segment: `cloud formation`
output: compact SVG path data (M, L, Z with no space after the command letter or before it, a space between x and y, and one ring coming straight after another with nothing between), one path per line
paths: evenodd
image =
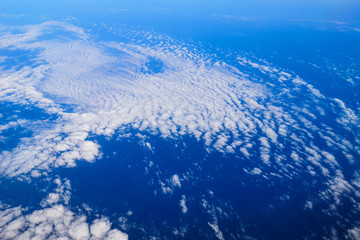
M114 42L94 42L82 29L66 23L56 22L47 22L42 24L8 29L0 40L1 48L35 51L37 55L29 66L1 70L0 100L18 104L35 106L57 116L55 123L49 124L44 128L36 129L33 137L23 139L18 147L10 151L3 151L0 155L1 173L11 176L42 170L48 171L50 166L75 166L77 160L85 160L91 162L101 156L100 147L96 142L89 140L91 136L102 135L111 136L120 128L129 127L161 135L165 138L175 138L180 135L191 135L204 142L209 149L230 153L238 152L249 159L259 156L263 163L268 166L280 165L283 171L283 160L292 165L303 165L302 161L288 162L292 159L305 159L321 169L321 174L329 175L332 169L336 170L336 164L329 163L325 149L320 149L312 139L319 137L329 145L327 153L340 148L344 156L350 161L360 155L358 135L354 135L354 144L345 144L338 129L350 131L358 131L358 116L339 99L329 100L316 89L295 75L276 68L261 60L257 62L243 57L237 57L237 64L253 71L245 73L223 62L210 63L207 59L183 46L164 41L161 45L147 46ZM335 117L337 125L328 125L318 119L323 118L325 109L336 110L339 114ZM63 34L66 38L42 40L43 36L52 32ZM148 64L151 60L161 68L154 71ZM284 149L292 150L291 156L284 155ZM74 106L70 112L65 107L70 104ZM157 36L148 35L149 41ZM10 122L2 128L15 124ZM304 99L298 103L299 96ZM13 34L14 30L21 31ZM310 108L310 102L314 107Z
M106 217L98 218L89 223L86 215L80 214L76 214L70 210L68 206L71 194L70 192L71 188L69 180L60 181L57 177L54 181L56 185L55 192L49 194L41 203L42 208L37 210L31 211L20 206L12 207L0 204L0 239L74 239L78 240L93 239L124 240L128 239L127 234L111 227L111 223Z
M44 120L41 127L32 127L33 135L22 139L17 147L0 153L0 174L11 177L27 175L38 177L55 167L74 167L79 160L92 162L101 156L101 146L93 139L100 135L111 137L119 130L134 129L175 139L184 135L193 136L210 151L232 154L240 159L254 162L256 167L244 170L249 174L258 175L268 178L275 177L292 179L300 172L305 172L314 177L318 175L325 178L327 188L321 196L331 196L336 204L340 204L341 194L359 193L355 171L348 180L342 172L341 163L353 164L360 155L359 117L340 99L328 98L295 74L273 66L263 60L238 55L233 65L205 56L183 44L177 44L165 37L154 34L144 34L147 41L159 44L138 44L95 40L83 30L68 23L56 22L47 22L42 24L2 29L0 48L35 53L26 66L16 66L0 69L0 101L26 106L33 106L56 118L52 121ZM100 220L89 226L82 217L75 217L65 208L54 204L62 198L58 193L53 193L42 203L49 207L42 210L44 216L58 212L67 219L72 216L67 234L82 237L115 236L106 220ZM8 214L21 217L4 230L8 236L15 234L33 223L23 216L21 208L13 208ZM168 186L161 182L165 193L181 187L183 180L174 174L168 182ZM215 220L209 224L220 240L223 236ZM1 126L0 130L19 125L23 122L8 122ZM185 196L180 201L183 213L187 212ZM48 233L48 224L39 232ZM54 222L50 216L46 221ZM62 37L54 38L51 34ZM330 113L331 119L326 115Z
M0 235L1 239L74 239L78 240L85 239L100 239L123 240L128 239L128 236L124 233L116 229L111 229L111 224L107 218L96 219L90 224L88 223L85 215L77 215L68 209L66 206L59 204L60 205L55 205L26 214L24 209L20 207L15 207L6 209L0 211Z

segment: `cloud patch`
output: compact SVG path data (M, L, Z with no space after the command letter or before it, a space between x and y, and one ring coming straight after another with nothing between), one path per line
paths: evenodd
M85 239L111 239L124 240L128 239L128 235L116 229L111 229L109 220L105 218L96 219L89 225L86 216L82 215L77 215L63 205L54 205L54 206L38 210L25 214L25 209L18 207L9 208L0 210L0 235L1 239L74 239L78 240Z

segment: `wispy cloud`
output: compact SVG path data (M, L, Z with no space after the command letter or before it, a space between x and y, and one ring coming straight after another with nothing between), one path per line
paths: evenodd
M13 14L1 13L0 16L1 17L5 18L16 19L21 18L26 16L22 14Z
M257 21L266 19L266 17L250 17L244 16L232 15L222 14L224 15L213 14L211 16L217 19L228 20L226 21L242 22L246 22Z
M313 19L292 19L292 21L301 22L306 22L323 23L327 23L341 25L347 24L346 22L333 20L329 20Z
M308 23L313 24L315 28L324 30L328 30L347 31L351 31L358 32L360 31L360 27L358 26L351 26L353 25L347 22L334 20L309 19L291 19L291 21L296 22Z

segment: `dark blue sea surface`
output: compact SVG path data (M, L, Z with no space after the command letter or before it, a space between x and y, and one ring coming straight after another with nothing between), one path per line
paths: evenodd
M226 217L218 217L219 225L225 238L241 237L248 234L258 239L292 239L307 235L322 236L328 225L333 226L339 219L335 216L330 216L324 212L328 206L325 202L310 210L303 207L309 198L317 198L314 194L327 187L323 183L326 179L320 176L315 178L306 173L301 173L294 179L282 178L267 179L260 175L248 175L243 169L251 169L257 164L255 159L249 160L236 155L205 151L205 145L193 138L184 136L179 139L164 139L158 136L147 135L146 139L152 145L152 150L146 149L139 144L144 140L142 132L140 137L134 137L123 139L111 139L97 138L98 143L102 146L103 157L94 163L80 162L77 167L56 170L56 174L71 180L73 192L71 204L75 206L85 203L96 213L111 216L112 221L123 223L122 217L126 216L125 228L132 239L146 238L153 235L161 238L190 239L211 239L215 237L213 232L209 231L208 223L213 221L208 211L213 211L214 216L225 211ZM170 179L174 174L187 176L186 180L181 182L181 188L175 188L169 193L162 192L160 179ZM345 200L341 211L351 215L351 203ZM185 195L188 213L182 213L179 202ZM174 235L174 229L187 228L186 234L179 236ZM340 227L337 232L345 234ZM350 227L351 223L342 222ZM208 209L203 206L205 200Z
M272 4L258 1L261 7L256 8L253 2L241 8L241 3L195 2L141 1L141 6L129 1L106 1L101 5L76 1L73 7L65 8L62 3L49 3L41 0L37 6L27 2L15 7L13 2L6 1L3 12L14 14L1 16L2 24L14 34L21 34L25 27L16 30L15 26L38 24L47 20L63 21L83 29L92 37L75 41L105 49L105 43L117 42L144 47L164 46L187 47L189 60L194 55L212 66L218 63L234 67L253 83L262 86L259 90L268 90L267 95L256 102L265 108L244 112L255 115L257 136L248 135L246 130L237 136L231 133L228 142L253 140L249 156L236 149L232 152L220 151L206 144L204 139L188 133L165 136L156 131L137 130L131 123L106 136L89 131L86 140L95 142L101 151L92 162L77 158L74 166L49 164L41 170L42 175L34 178L34 172L27 172L20 176L0 176L0 208L22 206L28 212L41 209L47 195L57 187L53 179L70 180L71 199L66 207L77 214L85 214L88 223L102 216L109 219L112 227L117 228L129 235L129 239L260 239L351 239L349 233L352 228L360 233L359 186L360 166L359 127L355 124L360 114L360 8L358 3L346 3L340 8L335 2L326 6L322 3L292 3L281 1ZM25 89L19 95L0 102L0 127L22 119L21 123L0 131L0 164L11 162L3 156L19 150L22 143L47 129L58 128L50 133L65 138L72 134L66 125L72 113L86 114L87 106L80 106L70 98L65 105L61 97L44 91L43 96L59 103L66 114L51 114L35 104L25 102ZM260 138L266 136L261 126L265 123L268 108L277 108L292 117L287 136L277 136L277 142L269 142L270 165L263 164ZM26 48L0 45L0 57L5 56L0 69L4 75L18 71L25 67L34 68L42 64L52 64L38 61L38 51L42 51L41 47ZM160 57L145 56L136 74L143 76L158 76L167 72L167 64ZM318 149L324 156L329 152L337 161L327 174L320 174L322 165L316 165L309 152L302 151L308 146ZM31 42L65 42L74 37L68 32L44 30L43 35ZM293 81L281 82L273 76L282 71L305 82L297 85ZM291 148L296 134L306 146ZM128 53L114 50L110 53L125 59ZM300 163L296 164L290 156L297 149ZM120 68L109 71L109 77L126 70ZM269 73L256 66L262 65L278 71ZM239 60L243 58L256 63L249 67ZM278 117L272 122L274 129L279 127ZM332 139L322 133L328 130ZM81 81L81 74L72 82ZM41 89L43 81L34 86ZM318 95L309 92L316 88ZM78 147L81 143L76 142L72 148ZM356 156L349 162L348 155ZM60 157L52 152L50 157ZM328 161L323 166L333 166ZM227 87L235 92L234 86ZM318 114L320 107L324 114Z

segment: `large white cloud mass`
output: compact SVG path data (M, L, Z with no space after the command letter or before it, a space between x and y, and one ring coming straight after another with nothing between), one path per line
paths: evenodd
M346 139L342 139L333 127L317 119L323 117L327 108L338 112L336 120L339 128L358 131L358 119L352 110L348 109L340 99L328 100L318 91L298 77L268 65L262 65L241 57L237 59L240 65L248 66L270 77L266 81L242 72L224 63L212 63L190 51L185 47L166 44L151 47L113 42L95 42L81 29L66 23L54 22L47 22L43 24L17 28L23 33L12 33L10 28L1 38L0 47L30 51L37 53L32 66L6 69L1 70L0 100L21 104L29 104L39 107L49 113L58 115L57 121L42 128L36 129L33 137L23 139L18 147L10 151L3 151L0 156L1 173L11 176L27 173L33 170L48 170L50 166L74 166L76 160L92 161L101 154L97 143L88 139L90 135L112 135L118 129L125 126L160 134L164 137L175 137L179 135L190 134L203 141L211 149L232 153L236 151L249 158L259 155L263 162L270 166L284 161L293 166L301 164L297 159L306 159L321 169L323 175L336 166L336 161L330 153L319 149L314 139L319 136L330 147L340 149L350 162L359 152L359 139L356 135L353 144ZM156 59L164 65L160 72L150 73L144 71L150 58ZM65 37L46 40L42 40L42 36L55 32ZM287 99L296 99L301 91L303 101L293 106L291 102L281 102ZM73 111L66 111L63 104L70 104L75 106ZM284 156L284 148L293 152L290 156ZM285 160L293 158L292 162Z

